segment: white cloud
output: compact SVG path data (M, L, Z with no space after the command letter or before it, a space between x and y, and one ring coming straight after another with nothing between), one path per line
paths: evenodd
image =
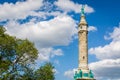
M113 39L113 41L120 41L120 26L118 27L114 27L114 31L111 33L109 33L109 36L105 36L106 39Z
M43 5L42 2L44 0L25 0L27 1L19 2L14 3L16 4L10 3L5 2L4 4L0 4L0 21L8 19L24 19L25 18L33 12L31 11L37 10Z
M93 71L95 76L97 80L120 80L120 75L119 77L120 71L120 59L105 59L107 60L102 60L97 62L91 63L89 66L91 70L92 68L92 72Z
M97 28L93 26L89 26L88 29L88 31L97 31Z
M117 42L112 42L109 44L102 47L102 46L97 47L89 49L89 53L94 54L95 54L98 59L113 59L120 58L120 41L115 41Z
M48 1L38 0L25 0L27 1L23 1L21 2L19 1L14 4L15 3L8 3L6 2L2 4L0 4L0 12L1 10L0 17L0 21L8 20L21 19L26 19L26 17L30 16L34 16L46 19L48 15L49 16L57 16L61 14L62 14L58 9L57 11L58 7L59 7L66 11L75 11L76 13L80 12L81 7L82 6L69 0L61 0L55 1L55 3L53 4ZM87 5L86 6L85 11L88 13L90 13L94 11L93 8L92 8ZM55 5L59 6L53 10L54 5ZM37 12L34 10L38 10ZM66 3L68 4L63 4ZM9 11L9 15L8 13Z
M63 45L63 46L67 45L71 42L73 38L72 37L77 34L76 24L72 18L68 16L64 15L60 16L58 16L48 21L42 21L37 23L31 22L33 21L23 24L19 24L19 23L14 21L10 21L6 24L5 28L7 29L7 33L10 33L8 34L18 37L16 38L26 39L26 38L30 40L35 43L36 46L39 51L39 60L44 61L46 61L55 56L59 56L63 55L63 53L61 49L54 49L51 47L56 46Z
M67 12L72 11L77 12L75 13L79 13L81 9L82 5L81 5L77 3L72 2L74 1L68 0L58 0L57 2L56 0L54 4L60 8L61 9ZM87 5L85 5L85 11L86 13L90 13L94 12L94 9L91 7Z
M89 51L89 53L94 54L95 54L98 59L115 59L120 58L120 36L119 31L120 33L120 27L115 27L113 32L109 34L111 35L108 37L112 39L112 43L111 41L110 43L105 45L106 46L99 46L94 48L90 48Z
M43 1L43 4L41 8L40 7L40 11L34 12L36 11L31 12L30 15L38 17L43 19L47 19L49 15L50 16L54 16L55 17L63 14L65 14L60 11L55 9L58 9L54 7L54 4L46 0L47 1Z
M20 24L14 21L7 22L9 23L5 26L7 29L7 33L8 33L19 38L25 39L27 38L32 41L36 43L38 45L36 46L46 47L46 46L48 47L62 45L67 45L71 42L72 38L72 36L76 35L77 31L76 27L76 23L75 22L71 17L67 16L63 15L65 16L58 16L53 19L52 19L48 21L42 21L37 23L31 22L26 23L24 24Z
M38 11L40 12L31 12L31 15L35 16L46 19L48 16L54 16L54 17L64 14L59 11L54 11L48 12L44 12Z
M55 56L62 56L63 55L63 51L61 49L47 48L39 48L41 49L37 49L39 50L38 59L40 61L49 61L49 59L54 57Z
M77 69L71 69L73 70L69 70L64 72L64 76L68 77L69 79L73 80L73 77L75 73L76 70L77 72Z

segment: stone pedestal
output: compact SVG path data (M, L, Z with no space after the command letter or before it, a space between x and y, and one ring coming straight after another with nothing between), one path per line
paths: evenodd
M97 80L95 79L76 79L79 80Z
M74 80L95 80L94 77L94 76L91 70L90 70L86 72L83 71L85 70L81 71L83 70L80 70L76 71L74 76Z

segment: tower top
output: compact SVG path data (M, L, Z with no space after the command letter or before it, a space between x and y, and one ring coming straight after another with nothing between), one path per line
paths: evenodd
M80 25L87 25L87 23L85 17L85 13L84 8L85 10L85 5L82 5L81 12L81 16Z

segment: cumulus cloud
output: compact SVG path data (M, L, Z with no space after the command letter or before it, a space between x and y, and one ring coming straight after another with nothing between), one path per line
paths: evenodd
M20 24L17 22L13 21L9 21L5 26L6 30L7 28L7 33L11 35L18 37L16 38L26 39L26 38L30 40L35 43L36 46L39 51L39 60L44 60L42 61L48 60L53 57L56 56L61 56L62 54L62 50L60 49L55 49L55 50L51 47L56 46L62 45L63 46L67 45L71 42L73 38L72 37L77 34L76 24L74 20L71 17L64 15L65 16L61 15L63 16L58 16L48 21L42 21L37 23L31 22L33 21L24 24Z
M37 50L39 50L38 59L38 60L43 61L49 61L49 59L54 57L55 56L62 56L63 55L63 51L60 49L56 49L49 47L51 48L41 48Z
M67 12L72 11L76 12L74 13L79 13L81 9L82 5L81 5L77 3L72 2L74 1L68 0L58 0L57 2L56 0L54 4L60 8L62 10ZM94 12L94 9L91 7L87 5L85 5L85 11L86 13L90 13Z
M47 47L62 45L67 45L71 42L72 38L72 36L73 36L77 33L76 24L75 22L71 17L67 16L63 15L65 16L58 16L48 21L42 21L37 23L31 22L26 23L24 24L20 24L16 22L12 21L8 22L5 27L7 28L7 33L8 33L19 38L25 39L26 38L36 43L38 44L36 45L43 47L44 45L44 47L48 46Z
M88 31L97 31L97 28L93 26L89 26L88 29Z
M109 34L111 35L108 37L112 39L112 41L110 43L103 46L99 46L94 48L90 48L89 51L90 52L88 53L95 54L98 59L115 59L120 58L120 45L119 47L120 43L120 32L119 34L120 30L120 27L115 27L113 32Z
M115 41L117 42L111 42L110 44L103 46L101 46L89 49L89 51L91 54L95 54L98 59L113 59L120 58L120 41Z
M119 27L114 27L114 31L111 33L109 33L109 36L105 36L105 39L113 39L113 41L120 41L120 24Z
M68 70L64 72L64 76L65 76L71 79L72 80L74 75L75 71L77 71L77 69L71 69L73 70Z
M89 64L90 69L92 69L92 72L93 70L95 76L97 80L119 80L120 78L119 73L120 75L120 59L105 59L107 60L103 60Z
M16 4L10 3L5 2L4 4L0 4L0 12L1 10L0 15L0 21L2 21L8 19L24 19L25 18L33 12L31 11L37 10L43 5L42 2L44 0L34 0L36 1L32 0L25 0L27 1L19 2L14 3Z
M15 3L9 3L5 2L4 4L0 4L0 12L1 10L0 17L0 21L9 20L13 19L11 20L17 19L15 20L20 19L26 19L26 17L30 16L34 16L42 18L45 18L45 20L47 16L56 16L62 14L59 10L56 9L60 8L64 11L75 11L76 13L80 12L81 7L82 5L75 3L69 0L59 0L54 2L54 4L52 4L48 1L38 0L33 1L35 0L25 0L27 1L23 1L21 2L19 1L14 4ZM94 9L91 7L87 5L86 4L85 12L89 13L94 12ZM56 5L57 7L55 8L54 6ZM55 9L52 8L54 7ZM9 15L8 13L9 11Z

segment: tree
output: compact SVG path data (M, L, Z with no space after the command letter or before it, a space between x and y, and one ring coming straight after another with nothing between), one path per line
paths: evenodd
M25 66L24 71L25 71L24 75L21 76L21 79L24 80L36 80L35 76L35 72L34 69L30 68L29 66Z
M36 59L38 55L38 51L37 50L34 46L34 44L27 40L28 39L24 40L18 39L5 33L5 29L2 27L0 27L0 78L2 78L6 80L8 79L11 80L19 78L24 72L24 66L25 66L31 63L35 63L34 62Z
M46 63L45 65L40 67L39 69L35 71L36 79L37 80L54 80L54 71L53 70L54 68L51 63Z
M31 68L27 67L25 71L27 72L21 77L25 80L54 80L55 79L54 76L54 71L53 70L54 68L51 63L46 63L46 64L40 67L36 70L35 70Z
M51 63L46 63L46 64L42 66L37 69L35 69L31 68L31 64L35 64L35 60L36 60L38 56L38 52L33 43L32 44L29 40L25 39L26 40L19 39L15 37L9 35L5 33L6 29L5 31L4 27L0 27L0 80L54 80L54 74L53 70L54 68Z

